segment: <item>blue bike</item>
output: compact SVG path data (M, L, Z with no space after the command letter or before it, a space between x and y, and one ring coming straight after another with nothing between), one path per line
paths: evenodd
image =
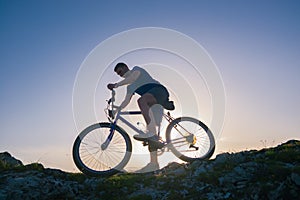
M115 90L112 91L112 96L107 102L107 107L105 110L109 122L102 122L91 125L84 129L77 137L73 146L73 159L75 164L79 170L88 175L97 176L110 176L122 171L130 159L132 154L132 143L130 137L124 129L117 125L120 120L135 132L141 134L145 133L122 116L135 115L141 115L141 111L119 111L114 104L115 98ZM160 154L166 151L172 151L177 157L186 162L192 162L196 160L201 160L208 159L213 155L215 148L215 142L213 134L205 124L195 118L189 117L185 117L173 118L169 112L163 114L163 118L169 123L165 131L165 141L161 140L155 141L143 141L144 145L149 145L156 146ZM159 137L160 130L158 134Z

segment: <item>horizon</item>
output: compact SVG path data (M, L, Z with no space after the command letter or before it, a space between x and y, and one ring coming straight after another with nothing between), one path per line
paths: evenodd
M1 57L0 62L2 71L0 81L1 95L0 114L0 152L8 152L25 163L40 162L46 167L59 168L68 171L77 171L72 159L72 146L75 139L84 126L77 127L73 107L73 92L76 79L80 68L88 56L100 43L117 34L137 28L156 27L174 30L187 35L203 47L217 67L224 85L226 100L226 112L222 131L216 139L216 150L214 156L224 152L235 152L250 149L258 149L286 142L291 139L299 140L300 118L300 81L298 77L300 73L299 51L300 43L299 37L300 33L300 3L296 1L260 1L244 2L232 0L228 2L216 1L191 1L187 3L181 1L147 2L131 1L131 4L121 1L106 2L94 1L87 3L83 1L66 1L62 2L50 1L39 2L34 0L25 2L0 1L1 38ZM155 63L159 66L174 66L174 71L184 70L184 62L172 63L172 56L162 52L142 51L144 52L132 52L119 58L125 59L131 66L143 64L150 69L149 63ZM203 80L194 80L186 69L185 78L200 84L196 89L202 92L193 99L182 99L187 104L196 98L197 110L192 107L186 108L187 112L197 112L200 118L209 124L213 116L210 93L206 88ZM105 77L100 80L95 91L94 104L96 118L102 120L105 99L109 97L108 91L102 92L101 84L109 81L113 82L119 80L109 66L99 66L99 71L106 69ZM138 168L147 164L147 157L135 159L133 164ZM172 79L164 78L165 74L153 71L160 81L172 84ZM142 151L142 145L137 142L136 149ZM133 100L132 109L137 105Z

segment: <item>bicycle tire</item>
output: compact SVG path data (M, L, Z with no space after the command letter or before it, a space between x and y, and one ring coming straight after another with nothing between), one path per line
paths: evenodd
M208 127L203 123L195 118L187 117L182 117L174 119L167 127L166 134L167 146L177 157L184 161L188 162L192 162L196 160L202 160L209 159L213 154L215 150L215 142L214 137L212 133Z
M113 137L110 142L107 148L103 150L101 146L106 140L110 132L112 125L111 123L98 123L90 126L84 129L77 137L74 143L73 148L73 159L76 166L79 170L85 174L92 176L110 176L122 171L130 159L132 152L132 144L130 139L127 133L123 129L116 125Z

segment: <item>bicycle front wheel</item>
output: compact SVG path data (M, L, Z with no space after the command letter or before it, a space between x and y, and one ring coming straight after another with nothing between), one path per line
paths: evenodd
M213 155L215 148L215 141L212 133L208 127L203 123L195 118L187 117L179 117L181 118L174 119L168 126L166 130L166 137L169 149L180 159L187 162L191 162L198 159L198 160L209 159Z
M73 148L73 159L75 164L79 170L88 175L97 176L109 176L122 171L125 166L128 162L131 156L132 150L132 146L131 141L128 135L124 130L117 126L114 127L114 132L111 138L110 136L109 138L112 126L110 123L100 123L89 126L85 129L79 134L74 143Z

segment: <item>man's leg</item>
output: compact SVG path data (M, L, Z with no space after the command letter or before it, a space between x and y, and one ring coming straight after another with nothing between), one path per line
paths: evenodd
M156 99L155 98L152 94L146 93L138 99L138 104L144 118L147 125L147 130L151 133L156 134L156 125L154 117L150 107L157 103ZM150 163L156 163L158 167L158 162L157 153L156 149L150 151Z
M150 154L150 162L154 163L158 163L158 161L157 150L153 151L151 151Z
M154 114L149 112L151 112L150 107L157 103L156 99L155 98L152 94L146 93L138 99L138 103L139 107L147 125L147 127L148 131L154 134L156 134L156 126L155 121L153 115Z

